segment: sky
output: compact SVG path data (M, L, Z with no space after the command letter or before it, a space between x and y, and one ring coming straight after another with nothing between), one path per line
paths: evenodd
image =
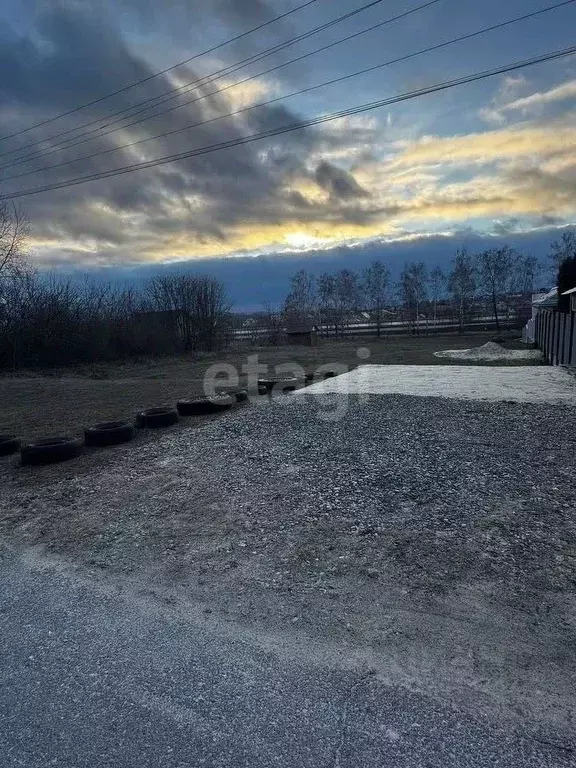
M239 310L280 302L293 272L302 267L317 273L343 267L358 268L379 257L396 269L406 258L446 267L457 247L483 248L507 242L535 256L545 256L551 240L576 221L576 60L574 56L270 138L100 180L18 198L30 219L30 257L37 267L116 280L141 280L154 272L184 268L223 279ZM214 74L366 4L367 0L316 0L310 5L241 39L95 105L0 142L0 194L5 195L245 137L539 55L575 44L576 3L480 36L296 96L282 97L553 4L555 0L441 0L388 24L380 23L424 4L425 0L387 0L281 51L215 78ZM4 0L0 14L0 135L8 136L145 78L289 11L303 0L77 0ZM173 100L132 118L113 114L188 83L195 83ZM286 62L377 24L377 28L291 64ZM179 108L133 125L126 124L177 104Z

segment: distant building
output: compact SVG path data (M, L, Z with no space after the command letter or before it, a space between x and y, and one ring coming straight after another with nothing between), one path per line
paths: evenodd
M557 288L555 287L547 292L541 291L532 295L531 303L532 307L532 316L528 321L522 332L522 340L526 343L533 344L535 342L536 319L539 312L544 309L556 309L558 300Z
M291 344L305 346L317 346L318 342L318 326L310 324L312 325L290 325L286 328L286 332L288 343Z

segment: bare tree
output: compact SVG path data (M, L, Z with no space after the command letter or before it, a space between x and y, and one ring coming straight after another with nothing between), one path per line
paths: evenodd
M323 273L318 279L318 292L320 313L323 325L333 326L336 336L339 331L341 323L341 309L336 279L334 275L327 273Z
M462 249L457 251L452 261L452 269L449 275L448 282L448 287L450 295L454 303L457 308L459 321L459 332L463 333L465 316L469 309L476 289L476 278L474 264L466 249Z
M200 277L182 273L174 275L155 276L148 282L147 291L151 305L159 315L158 319L165 330L170 332L177 345L181 345L186 350L212 350L223 333L230 307L223 285L217 280L207 277Z
M265 302L263 305L263 315L262 317L263 327L266 332L266 337L269 344L275 346L281 343L284 333L284 321L283 314L275 310L269 302Z
M513 267L512 286L514 291L523 296L531 295L535 289L536 283L541 272L541 265L536 257L528 255L517 254Z
M446 284L446 277L443 271L437 265L431 272L429 277L430 291L430 297L433 303L433 321L435 326L437 319L437 308L438 300L445 290Z
M477 255L477 263L479 280L487 298L491 304L498 333L500 330L500 323L498 311L499 301L509 292L514 272L514 266L518 257L517 253L507 245L500 248L487 250Z
M364 298L366 309L371 312L376 321L377 332L377 336L380 337L383 320L383 314L387 299L390 280L390 274L388 268L381 261L375 260L369 266L365 268L362 274L361 290Z
M317 311L317 305L316 282L314 277L306 269L299 270L292 278L290 290L284 302L283 313L287 322L291 324L304 324L309 322L316 317Z
M323 273L318 280L318 292L321 316L326 323L333 326L336 335L342 332L343 327L349 319L352 312L358 308L360 297L360 292L357 275L349 269L343 269L334 274Z
M400 294L409 318L413 321L417 334L419 331L419 317L421 304L426 300L428 275L426 267L423 262L408 262L403 269L400 278Z
M343 324L349 322L351 314L358 310L360 299L360 288L357 273L347 269L342 269L336 273L336 286Z
M25 265L26 246L29 232L29 223L22 209L13 203L5 202L0 204L0 279L21 272Z

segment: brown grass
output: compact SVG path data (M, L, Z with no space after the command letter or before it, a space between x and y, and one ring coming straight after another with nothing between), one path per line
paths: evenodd
M344 364L352 369L362 362L385 364L450 364L447 360L435 358L433 352L449 348L466 348L483 344L493 338L493 334L453 335L409 337L401 336L378 339L365 337L335 341L323 340L317 348L291 346L275 347L245 347L195 358L184 356L118 364L102 364L41 372L24 372L17 376L0 378L0 433L14 433L25 440L58 434L80 434L84 426L111 419L132 419L137 411L150 406L172 404L179 398L202 395L204 372L215 362L228 362L240 371L248 356L257 354L260 362L270 366L270 374L274 373L274 366L284 363L297 363L311 373L320 364ZM356 353L360 347L367 347L371 353L368 360L361 360ZM511 337L506 346L517 347L517 342Z

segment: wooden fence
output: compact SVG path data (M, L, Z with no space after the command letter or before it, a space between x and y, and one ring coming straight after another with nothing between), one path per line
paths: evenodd
M576 365L576 312L563 312L551 310L540 310L536 316L535 325L535 340L537 345L542 351L548 363L555 365Z

